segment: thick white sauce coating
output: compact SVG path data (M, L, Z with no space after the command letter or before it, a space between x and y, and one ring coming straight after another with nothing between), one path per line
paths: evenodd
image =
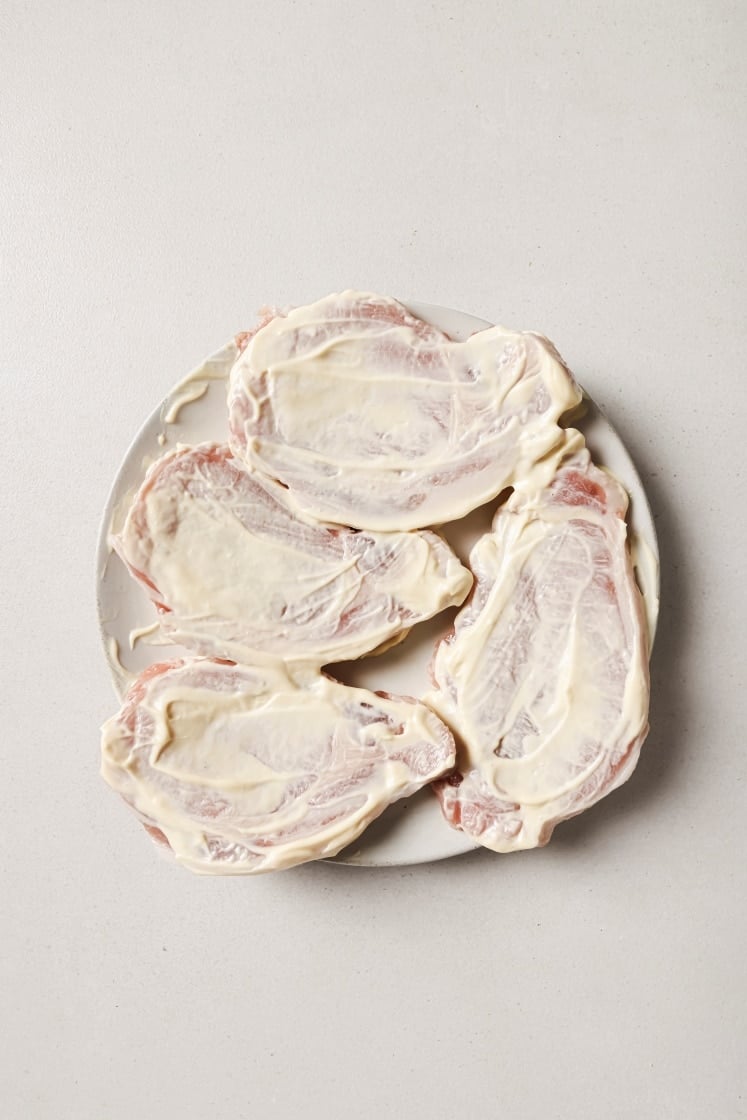
M152 667L131 683L121 711L103 728L103 775L184 865L202 873L257 873L335 854L354 840L390 802L449 772L456 758L451 732L424 704L347 688L320 674L318 666L377 651L402 639L412 625L464 600L473 578L437 534L412 530L455 520L511 485L515 491L469 559L478 582L451 635L436 648L428 704L458 735L458 772L435 783L447 821L498 852L546 844L556 822L582 811L630 776L648 728L647 623L626 546L626 496L615 480L592 465L580 434L560 428L581 401L581 393L551 343L540 336L493 327L457 344L386 297L347 291L293 311L268 311L254 330L237 337L215 362L194 371L174 390L163 413L166 426L232 364L228 392L231 450L220 444L178 449L154 462L123 523L119 517L111 541L162 611L159 624L131 632L130 646L159 634L201 654L240 663L195 659ZM644 549L635 560L644 571L651 565Z
M223 445L205 444L168 453L152 466L113 545L156 602L169 609L161 615L161 630L173 640L198 653L245 661L262 654L319 665L357 657L404 636L413 625L465 599L473 577L436 533L361 533L318 525L295 515L286 503L284 489L246 470Z
M289 501L319 520L378 530L404 530L449 522L471 511L522 477L563 438L557 419L580 402L582 394L552 345L540 336L496 327L480 331L461 344L409 314L395 299L347 291L272 318L252 336L230 373L229 402L232 447L252 466L289 486Z
M394 800L409 795L448 770L454 763L454 741L449 731L429 709L413 700L385 697L339 684L313 670L293 679L282 663L242 666L197 659L152 667L138 678L126 696L120 713L103 725L102 774L110 786L121 794L156 838L166 841L179 861L197 873L249 874L283 868L339 852Z
M557 463L548 488L527 483L497 512L492 533L480 539L469 558L476 580L473 596L456 618L454 633L438 645L432 666L436 689L424 698L462 738L457 766L462 777L437 784L446 819L491 849L508 851L545 844L557 822L582 811L624 781L633 770L646 732L649 693L646 619L626 545L626 494L612 476L593 466L579 434L569 432L565 457Z

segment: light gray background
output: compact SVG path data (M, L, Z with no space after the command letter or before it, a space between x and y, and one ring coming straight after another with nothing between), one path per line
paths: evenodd
M2 334L0 758L2 787L2 1112L13 1120L278 1117L735 1117L745 1115L745 643L745 189L746 8L738 3L442 3L6 2L0 7ZM648 487L661 537L664 597L653 674L652 732L630 785L581 819L561 827L547 850L505 858L482 853L441 864L382 872L318 865L255 880L202 881L161 861L98 776L98 725L115 707L95 628L93 558L98 514L130 435L175 380L252 318L262 302L308 301L347 284L443 304L550 335L629 443Z

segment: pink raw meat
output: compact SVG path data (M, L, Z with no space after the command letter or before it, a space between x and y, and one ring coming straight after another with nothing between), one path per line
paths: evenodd
M153 665L136 679L125 698L120 712L103 726L102 773L109 785L123 796L154 839L171 848L178 860L194 871L218 874L261 873L332 855L354 840L391 802L413 793L453 766L455 751L452 734L430 710L416 701L344 686L313 670L293 679L281 663L254 665L196 659Z
M412 626L445 608L462 602L472 584L471 575L436 533L366 533L319 525L296 515L287 505L284 488L244 468L224 445L204 444L163 455L152 467L133 502L124 527L112 543L134 576L143 584L161 611L161 630L172 639L198 654L244 660L260 653L319 664L353 658L404 637Z
M229 390L230 441L235 453L262 473L288 486L288 500L297 508L322 521L376 530L411 529L452 521L480 505L523 476L563 439L558 419L580 402L581 392L552 345L539 335L490 327L460 344L416 317L391 298L348 291L268 319L249 337L231 372Z
M610 475L594 466L585 447L565 457L547 488L522 487L497 513L492 531L477 543L469 559L476 580L472 597L456 618L454 630L436 649L432 671L437 689L425 698L462 739L456 773L435 785L446 820L488 848L507 851L544 845L558 822L581 812L626 780L634 769L647 729L649 688L647 634L643 606L626 545L626 493Z

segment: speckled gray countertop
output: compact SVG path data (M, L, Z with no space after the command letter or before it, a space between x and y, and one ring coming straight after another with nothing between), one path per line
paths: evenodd
M5 1114L21 1120L400 1117L727 1118L747 1115L743 1043L745 1035L745 538L746 170L745 7L735 3L487 4L211 3L11 3L0 14L2 117L0 377L3 399L0 565L4 581L0 755L3 779L2 964L6 1026L0 1058ZM303 302L348 285L436 303L550 336L626 441L649 493L662 549L662 607L653 667L652 732L630 783L585 816L561 826L546 850L502 858L483 852L425 866L377 870L321 864L252 880L199 880L159 859L98 776L98 726L116 707L97 635L93 588L96 523L128 440L175 380L252 319L260 304Z

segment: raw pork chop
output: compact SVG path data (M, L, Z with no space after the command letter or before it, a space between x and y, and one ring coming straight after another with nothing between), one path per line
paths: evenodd
M418 702L346 687L313 670L294 681L281 663L248 666L196 659L153 665L137 679L126 696L121 711L103 726L103 778L129 803L154 838L169 845L178 860L196 872L221 874L266 872L338 853L393 801L413 793L454 765L455 749L451 733L430 710Z
M460 344L413 316L394 299L348 291L265 321L247 341L229 376L229 412L232 448L251 465L289 487L288 499L298 508L320 520L376 530L412 529L452 521L487 501L527 472L563 438L557 419L580 402L581 392L551 344L541 336L493 327Z
M425 698L463 739L457 773L435 786L446 820L485 846L501 852L544 845L558 822L581 812L626 780L634 769L647 728L649 684L644 610L626 546L626 493L610 475L594 466L577 433L569 433L569 451L546 489L519 489L496 515L492 532L477 542L470 560L476 580L473 596L456 618L454 632L437 646L432 668L437 690Z
M320 664L353 658L404 637L410 627L446 607L463 602L473 578L436 533L363 533L321 526L296 516L287 506L284 488L245 469L225 446L206 444L169 453L154 463L133 503L121 535L113 540L115 548L161 609L161 629L175 641L198 653L240 660L261 653Z

